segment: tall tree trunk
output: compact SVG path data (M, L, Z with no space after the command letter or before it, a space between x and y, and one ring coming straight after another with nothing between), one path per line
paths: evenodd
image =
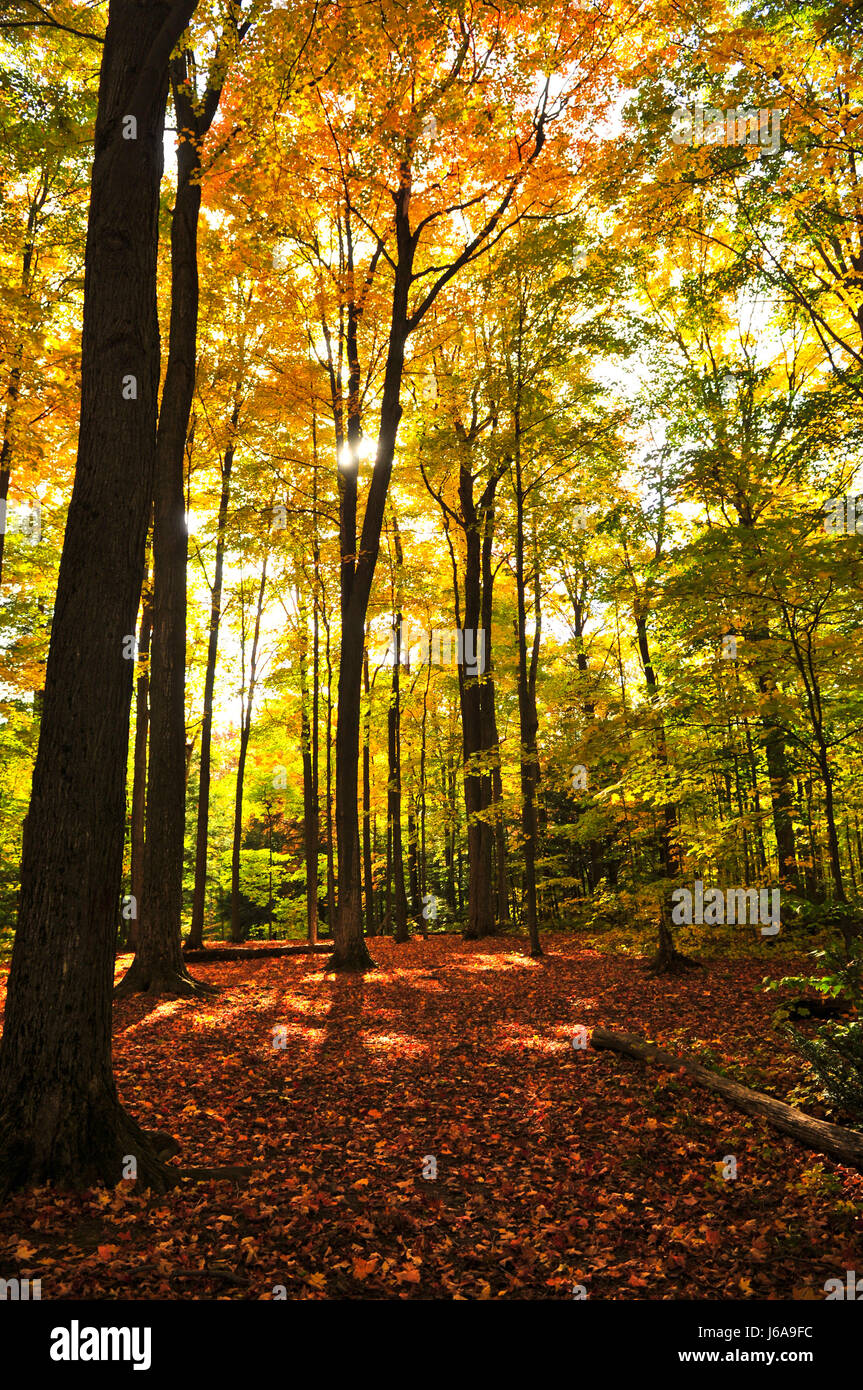
M392 523L395 563L393 578L393 595L395 602L393 637L394 645L391 696L388 714L388 819L390 827L394 892L393 936L396 942L403 943L409 939L402 828L401 737L401 706L400 679L403 661L402 634L403 552L397 518L393 509Z
M417 829L417 823L413 799L410 800L407 816L409 881L410 889L410 913L415 918L419 916L420 910L419 869Z
M304 821L304 848L306 884L307 939L312 944L317 944L318 894L318 809L313 767L311 713L307 671L308 659L308 617L305 601L299 599L300 647L301 744L302 748Z
M761 813L760 793L758 783L758 772L749 720L744 715L743 720L747 751L747 757L756 821L756 839L758 871L763 874L766 870L767 860L764 843Z
M332 668L330 626L326 613L322 611L322 619L324 623L326 636L325 651L327 674L326 763L326 826L327 830L326 845L327 869L327 922L330 935L334 934L336 912L334 849L332 754L332 718L333 712L332 689Z
M391 869L393 889L393 914L391 922L394 940L402 944L409 939L405 885L402 828L402 810L400 749L400 690L402 613L398 610L395 615L394 638L394 656L390 704L388 711L388 818L391 853Z
M781 609L791 641L797 667L804 687L811 725L817 746L817 760L824 788L828 850L834 896L840 904L848 903L844 885L835 812L834 781L830 760L821 686L813 653L813 628L806 629L806 650L801 647L801 637L785 602L781 600ZM844 932L846 941L846 952L851 955L851 936Z
M265 552L263 562L257 602L249 669L249 684L243 712L237 774L232 849L231 916L231 937L234 942L239 943L244 939L245 934L239 920L240 864L245 769L251 729L253 706L257 677L258 648L266 582L268 556Z
M231 419L231 436L227 445L221 471L222 478L218 513L214 578L211 593L211 605L202 717L200 765L196 834L195 878L190 932L186 944L187 949L199 949L202 945L206 897L212 729L214 693L221 611L226 531L235 445L234 435L239 417L239 405L235 402Z
M666 792L662 802L663 811L660 835L660 863L662 875L668 879L677 874L679 859L676 842L677 812L675 804L669 800ZM649 649L646 614L636 612L635 617L637 644L650 702L655 707L658 694L658 684ZM668 758L665 726L661 716L657 715L657 733L656 756L661 776L667 776Z
M20 405L20 393L24 352L23 342L15 347L5 398L2 440L0 447L0 586L2 586L5 535L8 528L8 497L12 466L13 448ZM31 294L33 263L39 214L47 200L50 184L46 175L38 192L31 198L22 261L22 269L20 286L22 298L29 299Z
M313 411L312 425L313 429L313 598L311 740L312 803L314 814L314 830L315 864L314 871L315 893L315 938L317 942L319 911L318 886L320 844L321 838L319 785L319 718L320 696L320 624L319 613L321 578L319 529L318 524L318 469L316 416Z
M359 854L358 787L363 656L367 611L379 550L389 484L401 414L400 393L408 331L408 300L416 241L409 228L410 168L403 164L395 208L397 262L395 269L388 349L384 376L376 458L368 491L359 545L357 541L357 450L359 422L357 362L354 343L348 343L351 374L348 442L351 453L348 467L339 470L340 504L340 538L341 648L336 739L336 820L339 873L339 887L334 950L327 967L336 970L363 971L374 967L363 937ZM351 332L356 328L356 306L352 306Z
M527 648L525 581L524 490L521 457L520 419L521 365L519 340L518 380L514 416L514 446L516 513L516 578L517 600L518 688L520 740L520 764L522 811L522 827L524 846L526 914L532 957L543 956L538 928L536 880L536 844L537 838L536 791L538 768L536 707L531 695ZM535 632L534 641L535 650L538 636Z
M428 697L431 673L431 664L427 662L426 673L426 681L423 698L423 709L421 725L420 768L420 877L419 892L421 908L420 924L423 936L427 937L428 932L425 911L428 879L427 874L426 783L427 739L427 729Z
M761 703L761 728L770 785L780 884L800 892L800 882L793 817L793 793L786 749L786 740L782 716L776 707L775 682L772 671L764 669L765 663L758 660L756 667ZM738 502L735 506L738 522L748 540L759 550L759 534L749 507ZM769 627L760 622L747 636L757 651L758 645L770 637ZM759 579L759 570L748 556L744 566L756 592Z
M370 792L371 788L370 759L371 684L369 677L368 647L366 642L363 660L363 672L365 704L363 727L363 867L365 910L365 931L367 935L375 935L374 889L372 871Z
M491 563L495 512L491 499L483 518L482 571L482 627L485 645L485 669L481 700L483 735L483 746L491 760L491 771L487 796L484 796L484 803L493 809L493 822L484 829L493 842L495 875L495 926L503 930L509 923L506 828L504 823L500 741L496 719L496 692L492 646L493 590L494 576Z
M145 578L138 650L138 674L136 682L136 706L130 846L130 872L132 903L128 941L133 950L137 949L138 933L138 907L141 901L143 888L143 864L145 829L147 761L149 708L149 655L152 626L152 592Z
M759 678L759 688L766 703L761 719L762 733L771 791L771 800L779 866L780 883L788 886L794 891L799 891L799 875L793 817L793 796L788 766L784 731L780 719L772 714L772 681L762 674Z
M468 862L468 919L464 934L467 939L480 939L493 933L495 924L492 897L492 847L491 828L484 819L486 774L483 764L482 674L478 658L475 671L469 671L464 660L459 667L459 685L462 709L465 808L467 827ZM482 515L478 513L473 497L473 478L468 461L463 456L460 467L459 495L465 538L464 605L464 651L472 643L473 654L479 656L480 642L482 590L481 585L481 534Z
M455 430L459 445L459 514L454 513L441 494L435 490L422 470L426 487L441 508L451 558L456 626L462 632L465 655L471 642L477 669L469 672L466 661L459 664L458 675L462 728L463 773L468 853L468 918L464 932L465 939L479 939L495 932L494 886L492 872L495 832L487 814L492 802L492 780L489 761L494 759L497 740L494 727L493 690L487 675L492 597L491 552L494 495L503 469L491 475L478 502L474 498L475 475L472 469L472 449L482 428L475 403L468 427L456 418ZM463 629L456 552L448 531L451 518L463 531L465 548Z
M0 446L0 586L2 582L5 537L9 524L8 511L8 498L11 475L13 433L18 407L21 373L21 366L17 363L11 370L6 393L2 446Z
M194 0L142 6L132 0L111 0L101 66L85 262L80 424L76 473L65 532L45 681L43 717L22 850L21 890L0 1057L0 1190L52 1181L67 1185L117 1184L133 1157L139 1182L163 1190L171 1181L149 1137L118 1104L111 1063L112 980L125 831L125 794L133 671L128 648L140 600L155 465L159 348L156 291L159 191L169 56L194 11ZM130 115L136 123L136 139L123 138Z
M181 932L185 828L185 779L186 761L185 706L187 526L184 481L186 442L195 382L199 290L197 256L197 231L201 202L201 142L214 117L222 85L210 86L199 112L189 76L190 54L186 51L172 60L170 69L179 141L177 149L177 189L171 227L171 305L168 358L159 416L153 535L153 632L150 683L151 719L143 890L136 957L117 992L120 997L134 992L190 994L210 987L198 985L186 969L182 954Z
M576 663L579 674L586 684L589 674L589 663L585 648L585 636L588 596L588 586L586 574L582 574L577 581L566 578L567 591L573 606L573 629L576 645ZM591 837L587 847L587 869L588 887L592 893L599 885L603 874L602 857L602 847L597 837ZM587 693L581 703L581 709L586 721L593 721L595 714L594 702Z

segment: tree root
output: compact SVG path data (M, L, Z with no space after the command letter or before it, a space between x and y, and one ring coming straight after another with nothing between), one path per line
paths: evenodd
M165 964L144 965L136 957L123 979L114 987L113 998L122 999L135 994L158 995L169 995L181 997L202 996L213 996L220 992L219 987L194 978L182 966L178 968Z
M670 951L659 949L645 966L646 973L652 976L669 975L681 975L691 970L703 968L701 962L680 952L675 947Z
M377 968L376 964L369 953L363 940L354 946L347 952L343 952L337 947L328 958L323 968L324 973L338 972L347 973L365 973Z
M113 1188L125 1177L132 1177L136 1191L166 1192L175 1184L177 1176L164 1160L180 1150L174 1139L163 1131L144 1131L110 1094L64 1118L65 1122L57 1125L42 1111L19 1107L15 1115L9 1114L0 1128L0 1201L12 1191L51 1183L60 1190L78 1191L102 1185ZM133 1160L133 1173L126 1172Z

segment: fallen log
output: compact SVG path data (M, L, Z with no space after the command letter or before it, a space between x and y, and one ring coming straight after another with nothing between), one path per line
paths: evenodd
M687 1072L699 1085L723 1095L735 1107L749 1114L763 1117L769 1124L794 1138L804 1145L863 1172L863 1132L822 1121L772 1097L744 1086L704 1067L695 1060L669 1053L638 1037L594 1029L591 1038L591 1045L598 1050L610 1050L672 1070Z
M200 961L213 962L227 960L244 960L291 955L332 951L332 942L314 945L301 944L273 947L249 947L201 948L183 951L183 960L188 961Z

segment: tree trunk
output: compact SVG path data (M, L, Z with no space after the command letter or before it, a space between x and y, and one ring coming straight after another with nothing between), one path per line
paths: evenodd
M402 943L409 939L405 885L401 813L400 708L401 633L402 615L400 611L395 614L394 641L395 647L390 705L388 711L388 758L389 768L388 791L388 817L391 852L391 868L393 891L393 909L392 924L394 941Z
M326 768L326 819L327 837L326 846L327 868L327 921L329 933L333 935L336 913L334 849L333 800L332 761L332 715L333 711L332 690L332 666L330 636L330 626L325 611L322 615L326 636L325 652L327 672Z
M425 912L427 892L427 839L426 816L426 775L427 745L427 717L428 697L431 673L431 666L428 662L426 672L426 681L423 698L423 711L421 725L420 770L420 854L419 877L420 920L422 934L425 939L428 935L427 920Z
M194 0L143 6L130 0L111 0L101 67L85 261L80 424L76 475L67 519L46 672L43 717L22 850L21 891L0 1058L0 1190L51 1181L76 1187L118 1182L132 1159L139 1183L163 1190L172 1180L147 1134L119 1105L111 1066L111 1002L117 906L122 878L128 745L133 673L129 653L141 592L155 466L159 347L156 295L158 205L169 56L194 11ZM137 138L123 139L123 131L132 115Z
M168 358L159 416L153 535L153 632L150 683L151 719L147 801L148 813L138 947L132 966L116 992L122 997L134 992L192 994L199 988L183 963L181 934L185 827L186 752L185 719L186 603L187 536L184 481L186 442L195 382L198 308L197 230L201 203L200 144L215 114L220 90L208 89L203 111L197 114L187 82L187 52L170 63L178 132L185 132L177 147L177 189L171 229L171 305Z
M370 790L370 732L371 710L371 686L369 678L368 648L366 643L363 659L363 673L365 700L363 727L363 865L365 908L365 935L375 935L374 889L372 871Z
M336 740L336 822L338 853L339 887L334 950L327 967L334 970L364 971L375 967L363 937L359 852L358 787L363 656L367 611L378 555L399 424L401 417L400 393L404 364L404 351L409 331L408 300L416 242L409 225L411 174L409 164L400 166L400 187L395 199L395 267L388 348L384 376L376 457L368 490L360 538L357 544L357 489L359 424L359 381L355 337L357 304L350 305L348 357L351 372L348 443L351 451L348 466L339 470L340 506L340 551L341 643Z
M677 807L664 795L662 804L663 815L660 839L659 853L661 873L666 878L671 878L677 873L679 860L676 842L677 818ZM655 707L658 693L658 684L649 649L646 614L635 612L635 620L638 649L650 702ZM663 777L668 774L668 758L665 726L660 714L656 714L657 736L656 759Z
M131 948L136 951L138 943L138 907L142 899L146 803L147 756L149 707L149 655L152 626L152 592L145 579L138 651L139 672L136 683L136 709L130 847L130 873L132 901L128 941Z
M465 538L464 605L464 651L471 640L477 669L471 673L463 660L458 672L462 711L465 810L467 826L468 863L468 919L464 934L466 939L480 939L493 934L495 926L492 885L492 832L483 815L490 800L490 786L483 760L483 677L479 660L482 601L481 541L480 529L483 523L483 511L478 512L473 496L474 479L467 460L463 456L459 477L459 495ZM488 799L484 794L488 786Z
M19 342L13 353L13 361L6 390L2 442L0 449L0 587L2 583L5 536L8 525L7 505L12 465L13 448L20 403L20 393L24 352L23 342ZM20 287L21 297L28 301L32 295L32 274L39 214L48 198L50 184L46 174L37 193L31 198L24 246Z
M524 509L525 493L522 474L520 436L520 403L517 395L515 411L516 569L518 665L518 690L520 741L520 767L522 802L522 827L524 846L526 914L532 957L537 958L543 955L538 930L536 879L536 854L537 822L535 798L538 766L536 741L537 729L535 700L531 700L527 652L524 549Z
M419 864L418 856L417 823L412 800L409 804L407 818L408 840L408 854L410 897L410 913L416 919L420 913Z
M648 963L647 970L650 975L677 975L694 968L699 968L699 962L678 951L675 946L669 922L667 906L664 901L659 904L658 945L657 951Z
M496 719L496 691L492 647L493 587L494 578L491 561L495 510L491 502L484 514L484 529L482 551L482 629L485 635L485 675L483 680L481 701L483 734L483 745L491 759L491 771L486 804L492 806L493 822L486 830L493 842L496 898L494 913L496 929L505 929L509 924L506 829L504 824L500 742Z
M239 416L239 406L235 404L232 414L232 434L225 451L218 515L214 577L211 593L211 605L202 717L200 765L196 836L195 880L190 933L186 942L186 949L201 949L206 898L209 800L211 780L211 750L214 692L222 598L225 541L235 445L234 434Z
M793 820L793 800L786 754L784 732L778 720L773 718L768 709L762 716L763 739L770 783L772 807L779 865L779 883L799 892L799 876ZM759 687L763 695L769 693L768 678L760 676Z
M305 859L307 935L309 943L317 944L318 894L318 809L313 767L311 713L307 669L308 620L305 602L299 599L300 645L301 742L302 748L304 825L304 855Z
M250 736L254 696L256 685L258 648L266 582L268 555L264 555L258 595L249 670L249 685L243 713L236 785L232 851L231 918L231 940L238 944L245 938L239 919L240 861L245 767Z

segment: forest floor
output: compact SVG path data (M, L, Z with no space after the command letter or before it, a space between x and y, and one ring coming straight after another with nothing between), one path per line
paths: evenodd
M764 961L715 961L683 978L649 979L636 959L599 954L571 936L544 935L545 959L532 962L516 937L470 944L451 936L397 946L388 938L369 942L380 969L364 978L323 976L321 956L195 965L193 973L224 988L206 1000L134 998L115 1005L115 1063L121 1100L145 1127L167 1129L182 1145L179 1166L252 1165L250 1179L185 1182L166 1196L135 1195L127 1187L70 1196L46 1189L13 1197L0 1212L0 1275L42 1278L42 1298L243 1299L298 1298L572 1298L575 1285L597 1299L824 1299L824 1281L863 1268L863 1176L813 1153L678 1076L613 1054L572 1047L578 1025L639 1033L786 1100L806 1070L769 1022L777 1000L763 992ZM722 1177L725 1157L736 1157L737 1179Z

